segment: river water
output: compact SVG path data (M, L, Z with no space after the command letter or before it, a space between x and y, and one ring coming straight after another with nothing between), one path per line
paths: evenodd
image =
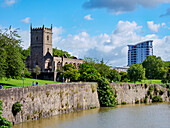
M47 118L37 120L18 124L13 127L16 128L170 128L170 103L161 103L157 104L152 104L146 105L142 104L138 105L126 105L118 106L115 108L98 108L90 110L86 110L72 113L65 114Z

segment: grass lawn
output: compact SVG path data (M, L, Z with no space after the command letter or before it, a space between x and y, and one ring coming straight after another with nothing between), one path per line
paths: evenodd
M15 79L5 79L7 80L3 79L1 81L0 79L0 84L2 84L4 88L5 87L22 87L23 85L23 79L17 79L19 80ZM46 82L48 84L61 83L59 82L47 80L38 80L29 78L25 78L24 81L24 86L32 86L32 82L34 81L35 83L37 80L38 84L39 85L45 85Z
M152 79L151 80L149 79L145 80L140 81L142 82L137 81L136 84L146 83L159 84L164 84L160 81L162 80L158 80ZM127 81L129 82L126 83L135 83L133 82ZM123 81L122 83L124 83ZM118 81L118 83L119 83L119 82Z

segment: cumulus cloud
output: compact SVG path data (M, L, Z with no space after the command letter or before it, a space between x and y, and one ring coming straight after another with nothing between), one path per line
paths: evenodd
M169 16L170 14L170 8L167 9L165 14L160 15L160 17Z
M136 22L123 21L119 21L116 26L116 27L111 34L102 34L94 36L89 35L87 32L82 32L78 34L74 35L69 34L66 38L62 39L57 45L59 47L64 50L66 50L72 53L72 55L76 56L80 58L89 57L96 58L101 61L102 57L106 63L108 61L107 65L118 66L123 66L127 65L127 59L128 49L127 45L132 44L134 44L151 39L155 40L154 41L154 54L158 56L161 56L164 60L168 60L170 56L170 50L169 52L170 44L167 43L170 41L170 36L166 36L161 39L155 34L145 35L147 36L142 36L138 35L138 31L141 31L142 27L143 26L138 26ZM166 46L165 50L163 50L165 46Z
M87 20L94 20L94 17L93 19L89 13L88 15L84 16L84 19Z
M147 25L149 29L155 32L158 32L158 29L162 26L159 24L154 24L154 22L152 21L147 21ZM163 23L163 25L164 25L164 24Z
M5 0L4 4L8 6L11 6L16 3L16 0Z
M144 7L145 8L151 8L161 3L169 3L170 1L168 0L89 0L85 2L84 1L83 7L86 9L91 9L96 8L100 9L102 8L106 8L109 12L117 14L125 12L130 12L135 10L139 5Z
M21 22L25 23L29 23L30 21L30 17L26 17L25 19L21 20Z

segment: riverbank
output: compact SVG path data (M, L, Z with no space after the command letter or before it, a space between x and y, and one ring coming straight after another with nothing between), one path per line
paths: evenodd
M168 103L164 103L144 104L136 104L118 105L114 108L106 107L102 108L98 108L89 110L85 110L77 112L64 114L46 118L28 122L18 124L13 127L14 128L40 128L38 127L45 128L59 128L63 127L76 128L82 127L80 128L88 128L86 127L93 128L101 128L105 127L110 128L114 127L115 128L144 128L155 127L162 128L160 127L167 128L170 126L170 121L169 116L170 112L169 110L170 102Z

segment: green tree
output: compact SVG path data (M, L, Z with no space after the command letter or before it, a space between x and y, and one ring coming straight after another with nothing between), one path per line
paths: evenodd
M77 69L76 70L74 65L70 63L71 64L67 64L63 66L64 72L64 78L67 78L71 80L69 81L77 81L79 79L80 75L79 71ZM62 72L61 75L62 76L63 76Z
M2 117L2 112L0 112L0 128L12 128L12 126L11 122ZM3 111L3 103L1 99L0 102L0 111Z
M147 57L143 62L142 64L146 71L146 78L157 79L161 79L162 77L165 73L166 72L164 67L165 67L164 63L161 58L162 57L151 56L147 56Z
M110 69L109 73L110 71L110 73L108 77L111 82L114 81L114 82L122 80L121 79L121 77L119 73L114 69Z
M116 105L116 101L114 96L114 92L109 85L109 83L107 79L102 77L102 79L101 77L98 81L98 85L97 89L100 103L100 106L105 107L114 107Z
M165 73L162 78L162 81L160 82L165 83L170 83L170 61L163 62L165 63Z
M143 64L133 64L133 66L132 64L128 70L128 76L130 80L130 81L137 82L135 81L140 81L145 78L145 70L142 65Z
M64 55L64 54L69 58L73 58L75 57L70 55L72 54L70 54L66 51L60 50L56 48L53 48L53 56L57 56L56 55L60 57L63 57Z
M101 77L103 77L107 78L109 75L110 71L110 67L103 63L103 61L100 62L102 63L97 63L96 62L95 67L101 75Z
M33 68L33 72L36 74L36 78L37 80L37 76L41 73L41 69L37 64L34 69Z
M128 76L127 72L121 72L119 73L121 77L121 81L124 82L128 82Z
M20 52L21 47L20 46L21 41L20 38L17 33L17 30L12 30L11 26L10 25L9 29L5 29L5 32L1 33L0 31L0 59L0 70L1 74L0 77L14 78L18 78L22 76L22 70L25 66L24 62L23 62L21 53Z
M94 66L86 62L82 63L84 64L79 65L80 79L82 81L96 81L101 77L100 73L96 70Z

